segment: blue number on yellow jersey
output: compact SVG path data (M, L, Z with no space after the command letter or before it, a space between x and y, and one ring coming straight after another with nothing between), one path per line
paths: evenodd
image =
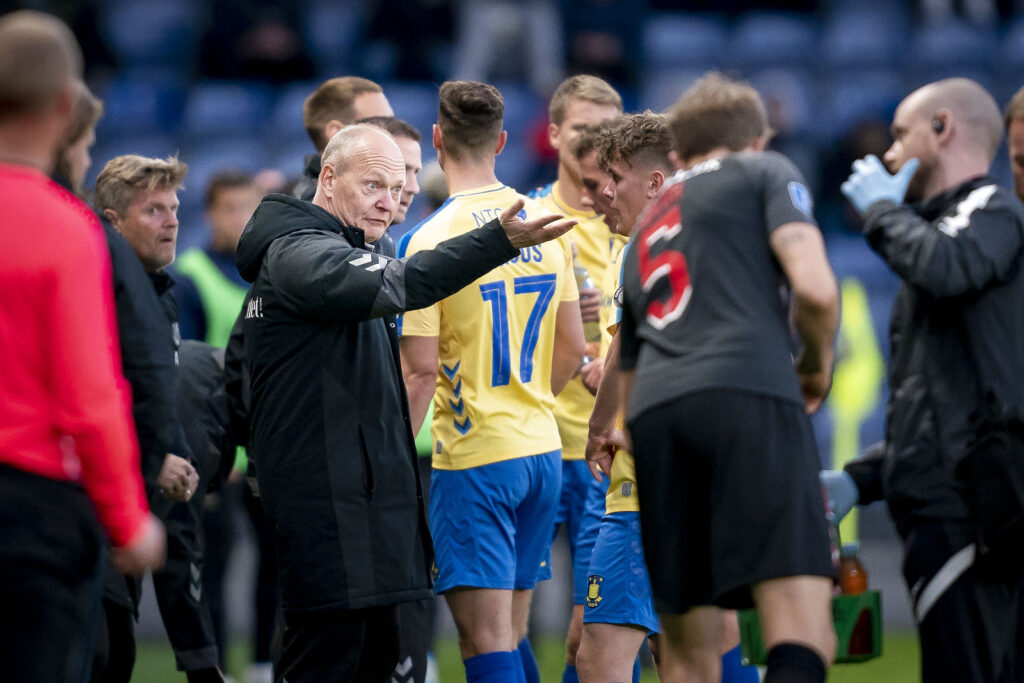
M550 384L557 307L561 302L578 300L578 292L572 272L571 245L565 238L521 250L520 255L430 308L407 312L402 318L402 336L438 337L439 364L432 431L435 448L432 465L440 469L461 469L558 450L561 446L552 410L554 402ZM401 239L399 257L434 248L438 243L476 228L497 217L520 196L512 188L496 184L451 196L438 210ZM526 219L547 212L530 200L524 209Z

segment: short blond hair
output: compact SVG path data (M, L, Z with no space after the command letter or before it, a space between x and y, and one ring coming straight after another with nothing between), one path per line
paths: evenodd
M758 138L770 136L771 132L764 103L757 90L748 84L716 72L711 72L702 77L678 99L668 112L669 122L675 142L676 150L681 160L689 159L723 146L733 152L743 150Z
M303 106L303 121L305 129L318 150L323 150L328 142L324 132L325 125L333 120L337 120L344 125L354 123L355 109L354 103L357 96L368 93L380 93L384 91L380 85L371 80L355 76L346 76L328 79L305 99Z
M101 211L110 209L123 217L140 192L161 189L181 189L183 180L187 172L187 165L179 160L175 154L165 159L148 158L137 155L123 155L110 160L104 167L97 178L94 204Z
M559 125L563 122L570 103L574 100L580 100L597 104L615 107L620 114L623 110L622 99L618 92L608 83L599 77L583 74L570 77L562 82L554 92L549 105L549 118L552 123Z

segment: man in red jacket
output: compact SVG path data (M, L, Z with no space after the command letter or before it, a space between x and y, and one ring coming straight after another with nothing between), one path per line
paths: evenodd
M115 561L123 571L136 572L161 564L164 544L162 526L147 511L129 410L129 396L120 368L107 251L96 219L84 204L48 180L54 154L69 119L73 97L73 80L82 73L80 50L67 26L44 14L22 10L0 18L0 426L0 605L0 657L9 680L81 680L86 672L92 622L97 613L104 552L101 524L112 544Z

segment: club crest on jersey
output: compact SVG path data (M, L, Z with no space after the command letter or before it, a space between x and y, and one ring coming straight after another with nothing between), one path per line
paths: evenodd
M792 203L796 208L809 217L812 217L813 203L812 196L807 187L801 183L794 181L790 181L787 186Z
M586 598L586 606L592 609L598 607L603 598L600 593L604 577L597 575L591 575L588 579L588 590Z
M624 303L623 287L619 286L615 291L613 295L613 299L614 305L618 308L622 308Z

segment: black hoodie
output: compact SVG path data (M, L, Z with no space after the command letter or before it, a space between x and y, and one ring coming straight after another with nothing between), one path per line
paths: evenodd
M255 454L260 493L279 552L283 608L290 612L332 609L357 609L429 597L432 552L415 464L415 450L399 360L394 315L438 302L518 254L496 220L465 235L444 242L434 250L395 261L366 248L363 230L345 226L319 206L284 195L270 195L264 199L242 234L237 253L239 272L253 285L244 314L244 347L251 377L250 454Z

